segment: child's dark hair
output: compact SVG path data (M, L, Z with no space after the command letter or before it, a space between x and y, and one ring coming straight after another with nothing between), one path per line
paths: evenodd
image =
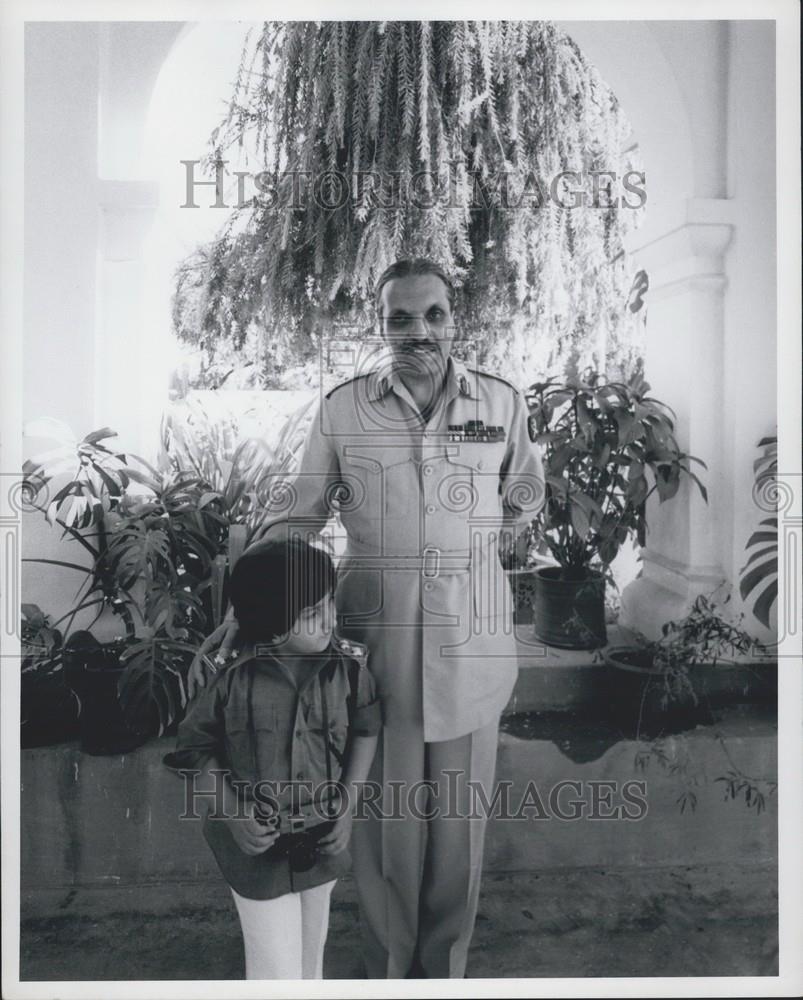
M302 611L319 603L335 586L336 572L331 558L327 552L300 539L265 540L249 547L236 563L229 582L229 595L241 634L246 640L267 642L290 631Z

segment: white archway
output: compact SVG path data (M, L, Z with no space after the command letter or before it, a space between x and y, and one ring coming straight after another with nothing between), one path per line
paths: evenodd
M572 22L556 22L560 28L574 40L588 60L594 65L620 102L637 138L645 165L648 183L648 208L650 216L659 211L663 204L670 204L688 195L692 188L694 171L694 153L690 124L676 78L648 22L622 21ZM661 94L660 114L656 113L655 94Z

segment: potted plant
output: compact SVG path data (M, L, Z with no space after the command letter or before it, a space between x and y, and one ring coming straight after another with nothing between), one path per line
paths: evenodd
M679 811L695 810L700 789L711 782L705 766L701 766L684 731L704 729L720 751L725 771L712 780L723 787L725 800L742 800L747 807L760 815L777 789L777 776L745 771L733 757L720 724L726 706L745 702L774 704L777 700L777 662L767 658L768 649L742 628L743 614L731 621L722 614L711 596L699 595L685 617L664 624L660 638L652 642L635 633L632 645L609 648L601 653L611 674L609 688L613 715L624 729L635 727L634 738L641 743L634 759L637 770L645 771L652 760L679 781Z
M73 690L65 683L61 632L54 627L49 616L45 615L36 604L22 604L21 641L21 745L24 749L70 740L77 736L80 704Z
M225 430L197 413L194 425L181 428L168 418L163 419L159 468L136 456L113 452L105 443L116 433L105 427L41 461L25 463L25 477L32 504L88 555L86 564L57 559L26 560L81 573L85 577L71 609L56 624L66 619L64 649L66 678L82 701L82 747L89 753L121 752L153 735L162 735L180 718L186 704L185 673L202 640L221 622L225 610L227 574L257 525L268 492L289 471L297 451L303 414L293 416L283 428L276 449L249 439L236 445L222 440ZM97 622L110 612L120 624L117 635L97 637ZM94 610L95 617L83 630L71 631L77 614ZM50 500L45 499L51 484L66 471L70 476Z
M119 684L120 701L127 715L140 729L161 734L181 717L187 701L184 680L188 666L206 636L222 622L227 606L227 584L230 571L258 528L272 493L293 470L312 412L312 400L292 414L281 427L274 447L255 437L239 440L236 420L210 418L202 404L186 404L182 420L173 411L162 418L158 471L150 467L133 475L146 493L121 504L122 522L116 527L110 556L116 572L126 585L144 580L148 597L142 609L143 629L120 657L125 669Z
M708 716L713 706L746 694L762 697L774 691L772 680L749 660L763 659L766 652L761 644L742 628L743 614L730 621L721 612L712 595L698 595L684 618L664 623L659 639L650 640L635 632L631 644L606 648L601 654L611 673L611 706L623 721L636 720L636 736L643 726L661 726L679 719L688 721Z
M83 573L84 581L66 619L64 651L66 678L81 700L82 749L90 753L123 752L152 735L161 734L179 717L187 700L182 673L209 628L212 564L227 543L228 522L220 509L223 502L193 471L155 468L141 458L112 452L104 442L116 435L106 427L76 443L78 467L48 503L38 505L48 519L90 555L86 565L59 559L28 560ZM26 463L25 474L34 505L65 469L63 455L46 463ZM94 634L100 620L108 610L120 620L118 635ZM96 612L86 628L71 631L79 611Z
M88 752L122 752L137 744L135 734L123 723L114 691L122 672L118 655L99 655L90 629L99 629L111 651L119 651L135 634L135 598L121 586L110 560L109 545L110 517L130 481L126 456L109 450L104 443L115 434L105 427L76 442L64 436L59 447L40 460L27 461L22 469L31 507L41 510L50 525L62 528L62 539L70 539L83 554L84 562L42 558L22 560L77 572L83 578L69 611L56 621L53 627L63 625L64 637L61 654L65 680L79 700L82 749ZM82 612L92 616L87 628L73 632L73 624ZM50 490L58 482L59 488L51 497ZM51 433L49 424L42 433Z
M673 414L667 405L649 396L650 386L637 374L626 383L609 381L593 371L582 379L550 380L533 384L526 393L530 414L530 436L545 449L546 500L533 525L535 534L546 546L558 565L535 569L535 625L537 637L551 646L578 649L600 647L607 641L604 605L606 581L612 581L609 566L627 539L644 546L647 532L646 502L655 492L662 503L677 494L683 476L692 479L707 502L706 489L690 466L691 462L705 463L681 451L674 436Z

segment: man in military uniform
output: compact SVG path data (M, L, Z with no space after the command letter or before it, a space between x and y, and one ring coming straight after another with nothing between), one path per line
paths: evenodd
M308 434L295 477L281 495L282 511L269 513L268 532L283 527L306 536L321 529L337 509L348 539L338 569L337 603L341 635L365 645L382 705L384 725L371 776L383 793L375 804L387 818L368 818L354 823L352 851L364 939L364 960L369 978L463 977L477 908L486 817L470 797L468 781L478 784L492 799L499 717L512 692L517 674L510 591L497 554L501 536L529 523L544 500L541 458L528 435L526 406L520 393L503 379L468 368L452 357L454 287L439 265L421 259L397 261L379 279L375 300L388 360L332 389L323 399Z

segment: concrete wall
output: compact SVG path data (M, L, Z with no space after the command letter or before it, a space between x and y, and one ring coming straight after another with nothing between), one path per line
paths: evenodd
M548 818L513 820L491 819L487 838L486 871L503 872L560 868L690 865L729 862L748 865L770 863L776 858L777 822L774 798L760 817L739 802L723 802L721 787L712 781L730 767L709 730L697 729L675 745L688 750L694 774L707 777L709 783L698 787L698 811L681 813L676 801L683 785L653 762L644 775L634 769L635 753L643 745L624 740L607 747L601 742L588 754L597 758L576 763L551 741L522 739L504 732L500 737L497 779L510 782L510 800L516 812L529 782L534 782ZM182 781L161 765L161 757L174 743L165 738L118 757L88 757L71 744L22 752L22 894L45 888L144 884L167 881L207 881L220 879L197 822L179 820L184 794ZM777 774L775 733L771 725L749 715L734 718L722 727L733 762L753 776L770 778ZM638 821L590 818L592 782L639 780L646 780L646 814ZM582 781L582 794L566 787L550 805L550 793L560 781ZM583 800L584 817L572 822L559 817L571 814L571 799ZM613 794L613 807L624 805L620 793Z

